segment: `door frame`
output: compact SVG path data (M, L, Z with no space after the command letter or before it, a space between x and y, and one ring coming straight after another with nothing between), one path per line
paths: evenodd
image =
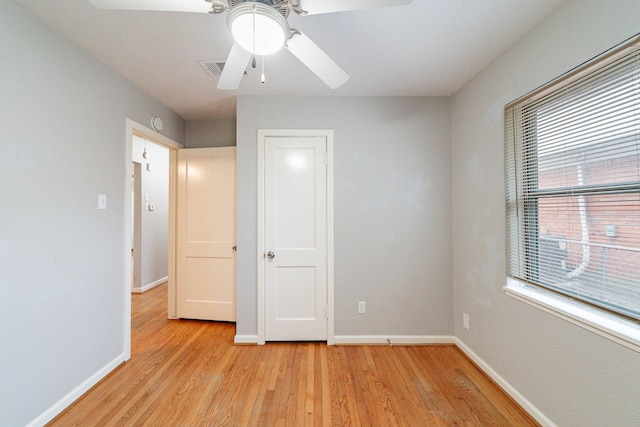
M132 211L132 199L131 195L133 188L132 178L133 168L132 158L133 136L137 135L169 149L169 209L168 250L169 254L168 271L168 318L175 318L175 225L177 162L177 150L185 146L139 123L127 118L126 123L125 160L125 177L124 181L125 191L124 210L125 208L124 265L125 265L123 282L124 316L123 322L124 328L124 341L123 346L125 355L124 359L129 360L131 356L131 310L132 266L131 259L133 218Z
M259 129L257 135L257 194L257 251L256 255L257 271L257 342L260 346L265 344L266 311L265 306L266 302L265 269L266 260L264 255L266 250L265 243L265 158L266 138L271 137L324 137L327 144L327 228L327 322L327 345L335 345L334 302L334 171L333 167L334 131L327 129Z

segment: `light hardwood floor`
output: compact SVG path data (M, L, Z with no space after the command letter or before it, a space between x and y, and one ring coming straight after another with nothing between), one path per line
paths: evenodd
M454 346L327 346L323 343L269 343L264 346L233 346L235 324L166 319L166 284L142 294L133 295L132 312L132 357L48 425L55 426L348 426L533 426L537 424Z

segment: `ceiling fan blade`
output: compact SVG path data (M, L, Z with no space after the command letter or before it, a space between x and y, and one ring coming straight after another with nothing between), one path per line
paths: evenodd
M413 0L300 0L300 8L308 14L315 14L339 12L354 10L359 10L371 8L394 6L398 6L410 4Z
M299 32L295 32L287 42L286 48L333 90L345 83L349 78L345 71L340 68L333 60L310 39L305 35Z
M209 13L212 9L212 4L203 0L89 0L90 3L97 7L102 9L121 10L156 11L186 12Z
M217 88L223 90L234 90L238 88L241 80L253 55L253 54L240 47L238 43L235 42L229 54L218 82Z

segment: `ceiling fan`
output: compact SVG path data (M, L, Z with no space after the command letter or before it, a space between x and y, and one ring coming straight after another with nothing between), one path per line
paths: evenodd
M300 30L289 26L287 19L291 11L299 15L310 15L409 4L413 0L217 0L89 0L94 6L104 9L183 12L205 13L216 14L227 13L227 25L234 38L234 42L223 69L217 87L223 90L236 90L251 60L255 66L255 56L264 56L275 52L284 47L296 57L332 89L339 87L350 78L331 58Z

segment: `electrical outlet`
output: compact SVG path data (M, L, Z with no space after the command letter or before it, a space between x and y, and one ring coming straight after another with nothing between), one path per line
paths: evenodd
M365 314L366 312L366 302L364 301L359 301L358 304L358 314Z
M468 330L470 329L469 316L467 313L463 313L463 327Z

